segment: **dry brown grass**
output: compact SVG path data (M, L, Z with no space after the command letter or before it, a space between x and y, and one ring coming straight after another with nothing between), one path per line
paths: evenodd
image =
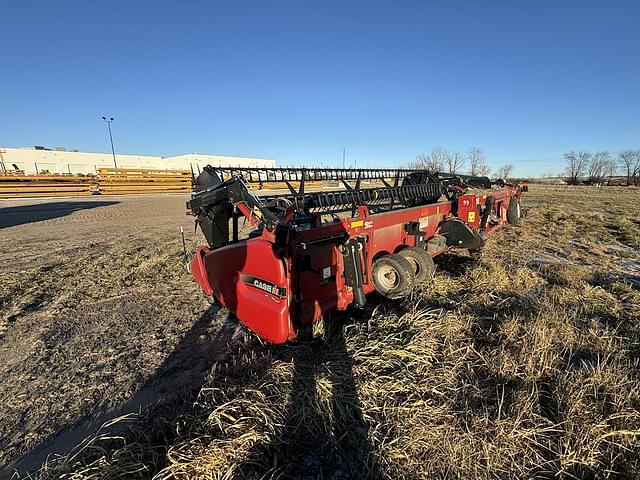
M154 406L135 419L124 418L65 457L50 462L36 477L41 478L315 478L638 478L640 474L640 271L640 190L620 188L532 187L524 201L526 217L522 225L498 231L477 259L460 252L439 260L437 276L401 304L372 299L371 309L364 319L348 320L339 334L329 335L318 325L311 337L280 347L267 347L245 332L230 343L224 358L213 365L195 403L170 425L162 421L167 405Z

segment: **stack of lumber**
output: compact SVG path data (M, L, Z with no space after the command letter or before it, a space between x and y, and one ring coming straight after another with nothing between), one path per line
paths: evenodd
M155 193L170 193L191 192L192 188L192 175L190 170L171 170L149 169L115 168L100 168L98 178L98 192L102 195L140 194Z
M22 198L45 197L91 196L94 179L91 177L68 175L56 175L52 174L34 175L26 175L15 172L2 172L0 175L0 198Z
M281 190L283 189L288 190L288 188L284 182L264 182L260 183L256 182L250 182L250 184L254 189L263 190ZM305 181L305 191L318 190L322 190L324 186L324 182L320 181ZM299 190L300 186L300 182L296 181L291 181L290 183L294 189Z

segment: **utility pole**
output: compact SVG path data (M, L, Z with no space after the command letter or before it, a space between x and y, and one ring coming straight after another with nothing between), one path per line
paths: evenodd
M347 149L343 148L342 157L342 168L345 169L345 162L346 150Z
M114 119L115 118L111 117L102 116L102 119L107 123L108 127L110 141L112 152L114 164L114 168L118 168L117 167L115 152L110 124Z

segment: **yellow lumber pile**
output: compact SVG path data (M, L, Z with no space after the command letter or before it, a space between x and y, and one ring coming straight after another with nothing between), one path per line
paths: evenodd
M288 188L284 182L265 182L261 183L255 182L250 182L250 185L254 188L260 190L288 190ZM320 181L305 181L305 191L318 190L322 190L324 186L324 182ZM299 190L300 186L300 181L291 181L290 183L294 189Z
M170 193L191 192L192 188L192 178L191 171L187 170L134 169L128 168L100 168L98 178L98 192L102 195L113 195L159 193Z
M70 175L56 175L52 174L34 175L26 175L13 172L0 175L0 198L22 198L47 197L90 196L94 179L90 177Z

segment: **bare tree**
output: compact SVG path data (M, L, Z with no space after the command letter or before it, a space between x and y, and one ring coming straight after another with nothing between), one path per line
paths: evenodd
M620 152L618 158L623 171L626 175L626 185L630 185L632 177L634 172L635 158L635 150L625 150Z
M464 159L463 155L458 152L447 152L445 160L445 165L447 168L449 173L457 173L463 168L464 164Z
M629 150L631 149L620 152L618 158L624 174L626 175L626 185L637 185L640 181L640 150Z
M589 163L591 157L591 153L587 151L571 151L564 154L564 156L566 161L565 172L569 178L567 183L574 185L578 184L579 177L583 176Z
M407 167L413 169L427 169L426 165L430 160L430 158L428 154L423 153L421 154L416 155L415 159L408 164Z
M475 147L468 150L467 154L467 158L469 163L470 169L470 175L479 176L485 176L489 174L490 168L487 164L485 158L483 150Z
M448 151L445 149L437 147L437 148L432 149L430 154L432 166L434 167L434 171L444 172L445 168L446 159L448 155Z
M607 180L610 185L612 181L612 177L616 175L618 166L616 160L610 157L609 157L605 164L603 175L603 176Z
M607 166L610 160L609 152L605 151L601 151L599 152L595 152L591 157L588 167L588 173L589 181L594 184L602 184L607 172L606 173Z
M417 169L426 170L433 172L442 172L444 169L443 163L440 159L439 152L435 151L439 149L434 149L435 154L418 154L413 162L409 163L409 168L413 168Z
M507 181L510 176L511 176L513 169L514 168L512 164L505 164L500 167L498 171L498 178Z

